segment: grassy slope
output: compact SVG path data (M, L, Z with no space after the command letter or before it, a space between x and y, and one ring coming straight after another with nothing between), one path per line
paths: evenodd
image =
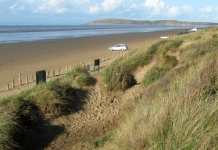
M39 84L29 90L24 91L19 94L10 96L0 100L0 149L5 150L22 149L22 143L26 141L22 141L27 129L39 125L45 120L56 117L73 112L78 108L74 104L79 101L78 94L85 91L80 87L92 85L95 83L95 79L83 68L74 68L72 71L61 77L50 81L46 83Z
M218 100L217 96L218 86L218 67L217 55L218 45L218 28L214 28L209 30L178 37L175 38L185 40L185 43L172 51L177 54L177 58L179 58L179 64L163 75L160 76L156 79L150 78L156 75L158 71L154 72L151 68L150 73L145 75L144 82L147 88L143 94L138 106L132 114L127 117L127 118L115 132L111 140L107 141L102 149L114 149L118 150L129 149L200 149L218 149ZM163 53L155 57L159 57L164 53L168 53L169 47L165 44L157 48ZM162 66L161 68L166 67L161 65L159 60L158 66ZM165 47L162 52L161 48Z
M157 62L155 66L151 68L144 78L141 84L146 87L138 106L133 113L129 115L117 131L109 138L100 138L101 143L107 144L100 144L105 149L138 149L142 148L147 149L217 149L217 142L218 134L217 123L218 114L217 103L217 94L218 86L217 77L218 73L217 68L218 32L218 28L214 28L209 30L185 35L169 40L159 42L149 47L140 48L137 50L119 58L100 75L107 86L108 90L125 90L135 85L134 72L139 67L143 67L155 60ZM52 117L56 117L66 113L66 108L75 109L70 102L78 100L73 95L81 91L83 86L91 85L96 81L85 71L77 68L65 76L44 84L42 84L22 93L0 100L0 149L13 149L21 147L21 138L24 134L27 127L33 126L38 122L40 118Z

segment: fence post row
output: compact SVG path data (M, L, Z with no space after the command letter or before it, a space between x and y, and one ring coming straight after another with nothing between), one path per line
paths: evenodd
M37 85L40 82L46 82L46 78L49 78L50 74L50 72L48 69L47 76L46 75L46 71L44 70L40 71L37 71L36 74L36 81L33 74L32 77L32 81L35 82L35 80ZM83 67L89 71L87 72L91 72L89 63L92 64L92 63L87 61L83 63L83 62L79 61L81 62L74 64L72 64L69 69L67 65L66 68L66 73L67 73L73 69L71 68L74 68L78 66ZM121 52L117 54L113 54L111 58L111 55L107 55L102 57L102 61L105 61L109 59L114 58L123 54L125 52ZM96 71L95 67L98 66L98 74L99 72L100 64L100 60L99 58L94 60L94 72ZM20 86L22 86L22 77L21 73L19 73L19 77L18 84ZM13 78L11 85L12 88L16 87L15 86L15 79ZM30 83L29 82L29 78L27 74L26 79L26 84ZM58 71L58 74L60 77L61 73L61 67ZM7 82L7 90L11 89L10 88L9 84ZM55 68L53 71L53 78L55 75ZM130 50L132 50L131 48ZM87 63L87 67L86 65Z

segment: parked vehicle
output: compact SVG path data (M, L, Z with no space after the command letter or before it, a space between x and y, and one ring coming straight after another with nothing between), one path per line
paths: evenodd
M164 39L169 39L169 36L162 36L159 38Z
M109 47L110 52L111 51L116 50L120 50L125 51L123 50L128 50L128 46L125 44L118 44L116 45L115 45L111 47Z
M198 31L197 28L192 28L194 29L190 29L190 32L197 32Z

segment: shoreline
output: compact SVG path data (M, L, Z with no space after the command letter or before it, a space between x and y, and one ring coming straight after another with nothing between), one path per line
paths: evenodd
M160 40L160 36L167 35L174 36L181 30L173 29L171 30L150 32L134 33L117 34L105 35L101 35L81 37L59 39L41 40L25 42L0 44L0 68L1 72L0 77L0 97L6 89L6 83L11 84L14 77L17 80L19 73L21 73L23 77L28 76L34 75L36 71L43 70L52 70L61 68L65 69L66 67L76 63L83 62L87 62L89 63L93 61L97 58L101 58L105 56L115 54L115 51L112 52L107 49L111 46L121 43L127 44L130 49L132 49L143 46L151 44Z
M108 34L96 35L86 35L82 36L70 37L54 38L50 39L39 39L27 41L20 41L12 42L4 43L0 43L0 47L2 45L17 44L27 44L43 42L53 42L57 41L70 40L81 38L97 37L106 36L120 35L124 35L139 34L148 34L158 32L163 32L163 33L167 32L171 32L176 31L176 33L177 33L182 30L186 30L184 29L170 29L166 30L157 30L146 32L137 32L121 33ZM1 48L0 50L1 52Z

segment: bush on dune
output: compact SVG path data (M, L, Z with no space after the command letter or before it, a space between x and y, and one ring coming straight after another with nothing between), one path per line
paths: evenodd
M147 48L146 47L137 49L121 57L116 60L108 67L104 70L101 74L103 78L103 82L105 83L107 90L120 90L122 91L127 89L131 87L136 84L136 81L133 74L139 67L142 67L151 63L155 55L158 50L158 47L163 43L165 43L165 41L160 41L160 42L153 44L151 47Z
M103 80L105 84L107 89L110 90L122 90L122 91L127 89L137 83L136 82L134 78L134 77L128 68L116 66L117 67L111 66L113 67L108 67L103 73L104 78Z
M110 142L106 142L108 138L103 137L96 142L99 148L106 149L203 149L218 149L218 132L217 128L218 116L218 101L217 97L218 85L217 57L218 39L216 35L217 28L200 33L186 35L168 40L162 40L148 47L143 47L130 52L117 59L108 67L101 72L102 79L108 90L123 91L131 87L136 84L133 73L139 68L149 64L154 60L157 63L147 71L143 79L142 84L147 88L138 101L138 107L127 118L110 138ZM75 68L64 76L50 81L46 83L42 83L32 88L17 95L5 98L0 101L0 149L4 150L17 149L21 149L22 138L27 128L33 126L40 118L53 117L57 117L65 114L68 107L70 107L70 102L78 100L74 97L74 93L78 93L77 88L94 85L96 81L85 68ZM183 42L187 40L195 40L186 46L181 46ZM177 51L180 55L181 60L177 60L177 55ZM165 76L168 82L164 82L161 78Z
M204 47L199 51L205 51L204 55L195 55L190 61L195 63L190 63L188 69L184 64L180 64L182 69L182 73L174 73L165 74L166 78L170 79L169 82L163 82L163 80L155 80L159 82L155 85L147 84L152 86L147 87L134 112L127 117L113 135L112 141L106 142L102 149L106 150L113 149L119 150L126 149L174 149L196 149L200 150L211 149L218 149L218 132L217 128L218 124L218 99L217 95L218 89L218 71L217 67L218 63L217 58L217 48L209 48L207 44L203 43ZM147 74L150 78L152 80L161 76L160 70L164 67L160 65L153 68ZM199 52L198 46L191 51L187 51L187 47L184 47L181 51L182 53L181 58L185 60L190 59L190 57L187 58L188 54L195 54L192 51ZM205 38L204 34L202 36L200 40ZM212 29L212 31L218 31L216 27L216 30Z
M65 75L65 76L55 79L49 81L45 83L41 83L35 86L31 89L24 91L16 95L11 96L5 98L0 101L0 149L4 150L17 149L21 149L22 138L25 134L26 129L33 126L42 118L50 117L49 118L57 117L66 113L68 107L71 107L71 101L77 101L72 94L77 89L72 87L75 80L79 85L80 87L85 86L89 86L94 84L94 78L90 76L86 69L80 68L75 68L70 72ZM72 106L76 108L78 106Z
M20 120L19 116L17 116L13 113L11 112L7 112L8 110L4 108L0 108L0 149L2 150L6 150L21 149L21 143L23 142L22 140L24 136L25 131L25 127L21 121Z
M200 150L211 149L218 149L218 132L217 128L218 124L218 99L217 95L218 89L218 70L216 66L218 65L217 60L217 54L212 53L204 57L198 64L191 67L181 74L177 74L171 78L167 85L161 86L156 85L154 91L151 97L149 89L144 93L134 112L127 117L113 135L112 141L106 142L103 148L104 150L115 149L119 150L126 149L196 149ZM160 80L160 84L162 84Z

